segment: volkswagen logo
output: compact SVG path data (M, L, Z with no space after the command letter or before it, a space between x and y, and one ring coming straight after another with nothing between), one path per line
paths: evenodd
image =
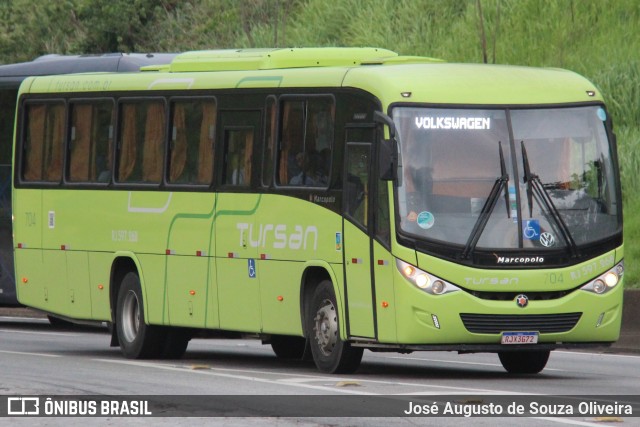
M516 304L520 307L523 308L527 306L529 301L528 297L526 295L522 294L519 294L515 299Z
M546 247L550 247L555 245L555 239L553 235L548 232L544 232L540 235L539 240L542 245Z

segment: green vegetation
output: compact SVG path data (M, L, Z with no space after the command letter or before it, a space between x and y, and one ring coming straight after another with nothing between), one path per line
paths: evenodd
M193 49L302 46L374 46L390 49L406 55L421 55L438 57L454 62L482 62L568 68L584 75L595 83L603 92L615 122L622 175L625 212L625 242L628 261L640 254L640 215L640 195L634 191L640 187L640 152L634 148L640 138L640 45L637 25L640 20L640 2L635 0L284 0L62 0L55 2L42 2L34 0L4 0L0 5L0 62L7 63L24 61L45 53L90 53L116 51L184 51ZM640 287L640 264L627 262L627 286Z

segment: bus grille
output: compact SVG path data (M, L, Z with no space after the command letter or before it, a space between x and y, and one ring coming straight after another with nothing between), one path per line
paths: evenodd
M460 313L460 316L466 329L470 332L474 333L497 334L506 331L537 331L541 333L555 333L566 332L572 329L577 323L583 313L569 313L542 315L493 315Z

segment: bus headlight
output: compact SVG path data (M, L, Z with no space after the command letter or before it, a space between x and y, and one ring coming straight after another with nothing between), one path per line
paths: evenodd
M616 286L620 282L624 272L624 263L622 260L620 263L608 271L597 277L580 288L583 290L589 291L598 294L604 294Z
M408 280L417 287L433 295L441 295L461 290L458 287L429 273L423 271L412 265L398 259L396 259L397 270Z

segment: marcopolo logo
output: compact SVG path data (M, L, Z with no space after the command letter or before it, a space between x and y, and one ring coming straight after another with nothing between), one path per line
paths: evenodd
M529 257L517 256L515 257L501 256L494 254L496 258L496 263L499 264L540 264L544 263L544 257L537 256L535 257Z

